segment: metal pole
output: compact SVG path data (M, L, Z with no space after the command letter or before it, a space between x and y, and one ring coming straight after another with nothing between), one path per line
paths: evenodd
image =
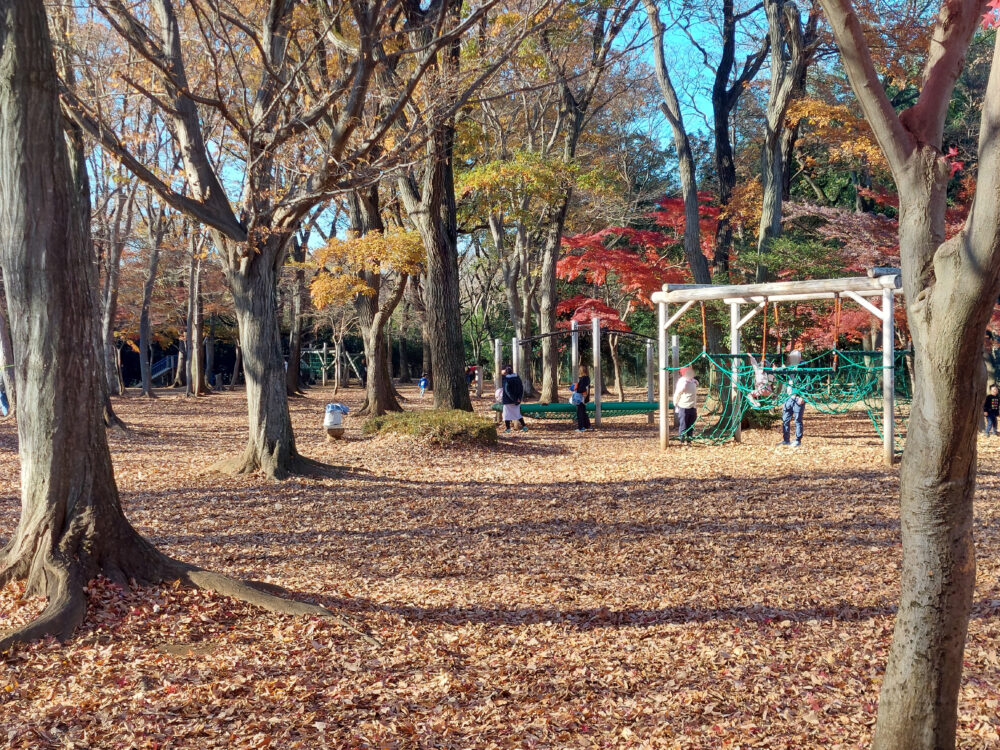
M601 341L600 318L594 317L592 321L593 355L593 367L594 373L593 377L594 397L594 422L595 426L600 426L601 422L601 392L602 388L601 365Z
M571 365L570 382L574 382L578 378L580 362L579 351L579 328L577 320L571 321Z
M883 390L883 425L884 459L886 466L892 466L894 459L894 398L895 378L894 355L894 298L892 289L885 289L883 291L882 310Z
M494 341L494 386L496 390L502 387L502 342L500 338L496 338Z
M667 369L667 333L665 325L667 317L667 304L660 302L658 306L658 326L659 402L659 437L661 450L666 450L669 437L669 402L670 393L668 387L669 373Z
M655 392L654 383L655 379L654 374L654 353L652 341L647 341L646 347L647 391L647 402L653 402L655 397ZM653 424L653 413L648 413L648 424Z
M324 342L322 349L321 374L321 383L324 388L327 384L327 373L328 351L328 343Z
M511 365L515 374L520 374L519 351L519 346L518 337L514 336L512 340L511 361Z
M741 337L739 324L740 318L740 306L737 302L730 305L731 317L731 355L740 355L740 343ZM731 408L738 414L740 410L740 394L738 388L738 360L734 357L731 361L730 366L733 376L731 380ZM737 423L734 435L735 442L741 442L741 425Z

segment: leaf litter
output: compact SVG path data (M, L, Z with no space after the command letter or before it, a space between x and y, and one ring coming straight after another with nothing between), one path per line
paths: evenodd
M134 432L111 443L123 504L136 527L169 554L230 574L255 578L344 614L385 644L373 647L336 623L267 613L221 596L170 586L122 590L103 578L90 582L87 620L70 643L42 642L13 651L0 674L0 744L20 748L857 748L869 743L899 587L898 471L880 467L881 447L863 413L826 417L808 413L802 449L774 448L775 432L747 431L741 444L658 451L655 428L642 417L607 420L600 431L579 435L565 422L532 422L528 434L503 435L497 449L438 448L392 435L365 438L349 418L347 440L327 442L320 426L329 391L315 389L290 403L300 453L342 467L336 479L293 479L282 483L202 473L205 467L245 440L245 403L240 393L215 394L194 402L166 391L154 402L128 397L115 405ZM960 701L959 748L991 748L1000 743L1000 523L1000 442L981 438L977 517L978 580ZM19 507L15 426L0 421L0 537L10 537ZM15 627L37 614L43 603L15 583L0 590L0 629ZM336 398L357 407L362 392L351 389ZM404 386L408 408L427 408Z

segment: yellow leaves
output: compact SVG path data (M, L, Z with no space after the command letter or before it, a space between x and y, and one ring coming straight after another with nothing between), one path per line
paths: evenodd
M735 188L728 204L722 216L728 218L734 227L746 230L753 229L759 225L762 209L762 185L758 176L742 183Z
M884 156L865 120L844 105L830 104L814 99L806 98L793 102L788 111L787 118L789 125L805 125L802 136L803 142L821 145L828 150L829 158L835 162L858 163L877 168L888 168Z
M323 270L314 278L310 286L313 303L318 309L344 303L358 295L370 295L376 293L364 280L362 275L392 272L402 275L419 274L425 255L422 240L416 232L395 229L384 233L373 231L359 237L351 237L343 240L334 238L314 254L314 263Z

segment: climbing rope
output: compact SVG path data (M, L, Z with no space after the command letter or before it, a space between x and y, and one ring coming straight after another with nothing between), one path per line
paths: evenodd
M683 367L701 369L707 375L708 389L693 432L689 435L696 443L719 444L732 439L748 410L777 412L791 395L799 395L820 413L842 414L862 404L880 437L882 433L882 353L870 351L846 351L834 349L792 367L782 363L765 365L762 369L768 380L766 392L757 391L756 374L747 354L732 355L701 353ZM906 352L898 351L894 361L897 439L902 440L906 417L903 408L911 400L911 389L905 363ZM682 368L665 368L674 371Z

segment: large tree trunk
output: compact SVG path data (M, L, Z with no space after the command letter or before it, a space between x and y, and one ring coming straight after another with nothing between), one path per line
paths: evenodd
M0 203L5 209L7 241L0 245L15 351L23 352L14 369L20 403L31 419L17 420L21 463L21 515L14 535L0 555L0 583L25 578L29 593L47 596L48 604L40 616L22 629L0 640L0 649L48 634L67 639L85 615L87 604L81 584L101 572L121 583L160 574L157 557L127 522L121 510L104 427L102 379L105 373L99 343L93 257L80 219L84 197L75 193L57 97L58 90L43 4L25 0L9 0L0 9Z
M427 319L434 390L434 408L439 409L458 409L471 412L472 408L464 373L465 359L459 304L459 286L456 237L445 230L441 222L432 222L431 231L425 241L428 251L426 289Z
M945 216L950 168L942 153L943 132L951 96L971 39L979 28L983 7L976 3L943 3L932 34L918 104L897 115L876 71L858 18L849 0L822 0L854 92L887 160L899 192L899 239L908 326L912 335L916 378L900 481L902 561L900 603L880 698L873 748L877 750L948 750L954 747L964 646L975 583L975 554L973 540L973 499L976 475L976 438L981 417L978 395L986 378L981 356L984 332L1000 288L1000 142L1000 47L996 46L981 115L977 192L963 230L945 242Z
M439 125L428 144L428 157L420 187L410 176L399 180L400 195L408 213L418 229L427 253L426 282L423 289L424 325L428 346L433 380L434 408L439 409L456 409L471 411L472 406L465 378L465 357L459 305L459 294L457 210L452 162L454 147L454 124Z
M226 273L236 309L243 366L246 384L249 430L248 444L240 457L218 463L217 469L238 473L261 473L270 478L281 479L297 469L302 460L297 453L288 407L285 372L279 325L276 292L276 268L263 261L266 253L274 257L274 250L263 249L244 273Z
M428 377L428 389L433 391L433 363L428 325L425 315L421 322L421 355L422 375Z
M901 471L902 587L891 652L880 696L877 728L873 747L879 750L902 748L951 748L954 744L963 653L975 583L975 556L973 536L973 507L977 462L976 442L981 420L981 393L985 387L985 370L980 357L983 335L997 293L996 270L987 281L989 305L979 298L977 284L961 285L960 276L940 266L937 286L951 285L947 305L935 304L919 292L927 287L921 272L906 268L907 317L913 340L915 386ZM964 232L942 246L946 182L940 178L937 185L901 184L900 244L917 255L946 259L969 241ZM934 153L930 153L918 178L940 172Z
M6 0L0 8L0 205L4 205L7 235L0 251L11 314L14 349L25 354L14 367L19 393L31 419L17 420L21 465L21 515L11 540L0 553L0 586L13 579L25 579L28 592L48 598L43 613L23 627L0 638L0 652L24 642L50 635L67 640L88 612L84 585L99 573L120 584L178 579L277 611L330 617L332 613L314 605L285 601L240 582L174 560L158 552L135 531L122 513L103 422L102 403L94 394L103 394L95 267L83 216L88 192L77 191L64 142L56 76L44 6L32 0Z

